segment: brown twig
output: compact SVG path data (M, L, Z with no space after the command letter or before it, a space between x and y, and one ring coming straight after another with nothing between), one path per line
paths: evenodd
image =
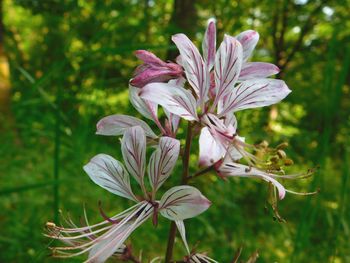
M181 184L187 184L188 178L189 180L189 161L192 139L192 125L189 121L188 123L186 141L184 151L182 157L182 162L183 166ZM167 250L166 249L165 263L170 263L172 259L174 243L175 242L176 230L176 225L174 221L172 221L170 227L168 239Z
M209 172L214 170L214 166L212 165L210 166L209 166L203 169L188 177L187 181L188 179L188 181L200 176L203 175L207 174Z

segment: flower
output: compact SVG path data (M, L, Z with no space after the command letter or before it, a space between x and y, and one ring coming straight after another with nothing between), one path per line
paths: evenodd
M216 36L215 21L211 20L208 25L202 45L203 58L193 43L183 34L176 34L171 38L179 49L180 55L179 63L183 66L187 80L191 87L192 92L175 83L162 83L158 82L147 84L140 92L140 97L146 101L161 105L164 109L189 121L197 121L203 126L200 138L200 153L199 164L207 166L211 165L223 158L230 145L240 145L241 140L236 134L237 123L233 113L242 110L272 105L282 100L291 92L285 83L281 80L266 78L279 72L278 68L272 64L260 62L248 62L259 38L258 32L250 30L246 31L233 38L227 34L216 52ZM208 147L212 148L214 155L209 157L205 152ZM199 107L199 115L197 110Z
M160 59L152 53L148 51L144 50L137 50L134 54L145 63L141 65L135 70L135 76L130 83L135 87L141 88L149 83L156 82L160 82L167 81L171 79L176 79L181 77L183 73L182 67L175 63L169 62L165 62Z
M177 186L166 191L160 200L156 200L156 192L170 175L177 161L180 149L180 144L178 140L168 137L161 137L158 146L151 156L148 164L147 171L152 190L148 194L144 182L144 177L146 169L146 135L144 129L139 126L134 126L125 130L122 140L122 153L125 165L106 154L99 154L91 159L89 163L85 165L84 169L93 182L112 193L136 202L136 204L124 211L110 218L100 209L105 220L93 225L89 225L86 218L86 226L78 227L72 223L70 228L59 227L51 223L47 224L49 231L47 236L63 241L67 246L53 248L56 257L70 257L86 253L90 253L86 262L103 262L116 253L122 254L125 247L124 242L136 228L152 217L153 223L157 224L158 213L171 220L182 220L196 216L208 209L211 203L208 199L201 194L199 190L191 186ZM136 180L142 191L143 197L137 197L133 192L130 185L130 175Z
M235 162L229 161L225 161L220 165L218 165L217 170L218 174L223 177L237 177L256 178L261 179L268 182L272 184L277 188L279 195L279 199L283 199L286 193L286 189L276 180L279 176L274 174L272 173L264 172L253 167L248 166L240 164ZM281 178L284 176L280 176Z

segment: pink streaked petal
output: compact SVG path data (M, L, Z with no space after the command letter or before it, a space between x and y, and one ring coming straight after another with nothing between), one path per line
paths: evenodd
M245 31L236 36L236 39L242 44L243 50L243 60L244 62L248 60L252 53L259 39L259 33L253 30L248 30L246 31Z
M137 118L131 116L118 114L113 115L107 116L101 119L97 124L97 129L96 134L100 135L113 136L123 135L126 130L131 127L136 126L140 126L144 131L146 135L147 136L151 138L157 138L157 136L145 122Z
M180 121L181 117L177 115L173 114L169 112L165 109L164 110L165 114L166 114L168 119L171 126L172 131L175 135L176 134Z
M167 83L150 83L143 88L140 94L141 98L151 101L160 105L170 112L183 118L190 121L199 120L196 111L196 101L190 91L184 89L184 88Z
M280 80L272 79L254 79L250 80L247 80L243 82L238 86L232 90L228 95L225 101L223 108L219 113L219 116L224 116L231 112L235 112L240 110L268 106L276 103L284 99L291 91L287 86L284 81Z
M203 56L207 66L209 72L211 70L213 66L215 61L216 45L216 30L215 19L209 19L207 28L205 34L202 44Z
M148 173L150 181L154 194L158 189L165 181L170 175L175 165L179 155L180 149L180 143L178 140L168 137L160 137L159 145L152 155L149 162L148 169Z
M239 77L239 81L243 81L248 79L261 78L266 78L270 76L274 75L280 72L280 69L275 65L270 63L260 62L248 62L243 64L241 72Z
M204 127L201 131L199 141L199 166L207 167L214 164L215 163L219 160L225 155L226 149L221 143L217 142L210 132L208 128Z
M142 88L143 87L149 83L156 82L166 82L169 80L178 77L174 74L173 70L166 68L147 68L149 69L143 71L138 74L132 79L130 80L130 84L136 87Z
M194 217L202 213L208 209L211 203L206 197L202 195L200 191L194 187L185 185L174 187L167 191L162 197L160 201L159 208L160 213L165 217L171 220L182 220Z
M177 34L172 36L172 40L176 45L179 50L181 57L181 63L184 68L187 79L199 98L199 104L202 106L208 99L209 82L210 80L209 75L209 71L200 54L198 50L193 43L189 40L187 36L183 34Z
M235 84L238 79L241 69L242 63L242 47L239 41L232 37L225 35L224 40L219 47L215 62L215 80L216 86L215 91L216 95L214 103L215 107L221 98L222 99L230 90L232 90Z
M112 193L129 199L137 202L137 199L131 190L129 176L124 167L121 163L110 156L105 154L98 154L90 160L90 162L83 167L85 171L89 176L93 182Z
M157 115L158 105L156 104L144 101L139 95L140 89L131 85L129 85L129 97L130 101L136 110L145 117L154 121L158 120Z
M140 185L143 185L143 179L145 171L146 151L146 138L145 134L143 130L140 126L135 126L126 130L122 139L122 153L126 167L131 175L133 176Z
M221 176L228 177L232 176L252 178L259 178L271 183L276 187L279 193L279 198L282 199L284 198L286 191L282 184L281 184L276 180L272 177L276 176L259 170L255 168L240 164L233 162L225 162L218 168L218 172Z
M166 65L166 63L159 58L154 54L153 53L146 50L136 50L135 53L136 57L143 61L144 62L148 64L153 64Z

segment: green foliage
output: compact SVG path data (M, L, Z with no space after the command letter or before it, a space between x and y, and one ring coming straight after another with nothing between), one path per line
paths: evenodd
M78 223L85 203L90 222L100 221L97 203L101 200L105 211L112 215L130 204L94 185L81 168L95 154L102 152L121 158L118 139L94 135L95 124L101 117L115 113L138 115L128 101L127 87L133 71L140 62L132 55L135 49L149 49L165 60L169 50L175 50L169 39L174 27L171 22L173 0L69 1L4 0L3 11L5 30L5 50L10 62L12 94L11 101L12 116L1 116L2 121L13 117L14 125L8 129L0 127L0 262L57 262L48 256L50 241L43 236L45 222L54 219L54 202L66 214L67 210ZM213 174L198 178L198 187L214 204L205 214L187 222L189 241L221 262L229 262L242 244L244 259L258 249L260 256L258 262L350 262L349 230L350 210L346 209L349 196L349 150L350 114L349 57L350 23L347 19L349 1L257 1L196 0L198 18L193 27L199 44L207 18L214 16L218 19L219 39L225 33L234 34L251 28L258 31L261 37L254 60L274 62L284 68L281 75L293 92L287 99L276 107L245 111L238 114L240 134L253 144L267 139L274 146L286 140L291 146L286 150L296 164L290 172L304 171L315 166L321 166L312 179L286 183L288 188L298 191L312 191L320 187L322 192L315 196L296 196L288 194L278 207L287 224L274 221L272 212L267 203L268 186L259 182L241 179L223 181ZM141 251L147 260L164 254L169 224L161 218L156 231L151 223L144 224L131 238L135 251ZM180 182L180 166L161 190ZM176 259L184 255L181 241L177 239L175 251ZM191 172L196 170L195 154L198 150L198 143L194 141ZM54 198L54 187L58 187L59 198ZM59 178L54 177L55 162L58 169ZM306 24L305 36L298 42ZM283 17L285 13L286 24L283 30ZM82 262L80 258L66 262ZM58 141L60 146L55 156ZM282 33L283 41L279 42Z

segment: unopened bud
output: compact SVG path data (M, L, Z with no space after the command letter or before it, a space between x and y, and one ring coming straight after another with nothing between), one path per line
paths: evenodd
M269 145L269 143L265 140L261 142L260 145L261 146L264 148L267 148Z
M287 157L286 153L282 150L278 150L277 153L278 157L281 159L285 159Z
M293 165L294 163L292 159L285 159L284 161L284 165L289 166Z
M282 149L280 150L287 148L289 146L288 142L284 142L280 144L275 148L280 149Z
M274 155L276 156L272 156L270 159L271 162L274 163L278 163L279 159L278 156Z
M46 225L47 228L52 228L56 227L55 223L51 222L47 222Z

